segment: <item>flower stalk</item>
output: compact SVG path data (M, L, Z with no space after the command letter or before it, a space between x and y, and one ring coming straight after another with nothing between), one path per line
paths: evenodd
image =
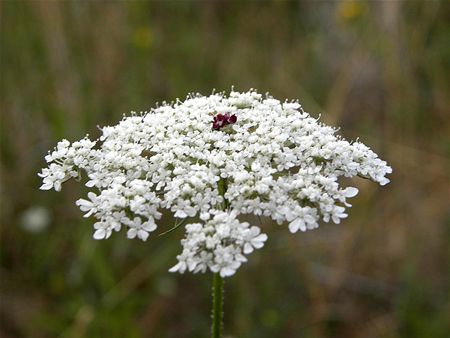
M362 176L382 185L390 183L386 175L392 173L392 168L367 146L359 141L349 142L337 134L337 129L325 125L304 111L298 101L282 101L251 91L241 93L236 92L213 94L209 96L191 95L185 100L167 104L123 118L117 125L101 128L102 135L93 141L87 137L75 142L63 140L44 158L48 165L39 175L43 181L41 189L60 191L63 183L71 179L86 178L85 186L93 190L76 202L85 217L95 217L93 238L97 240L107 239L115 232L125 229L128 239L138 238L145 242L156 229L164 211L170 211L179 222L161 234L166 234L183 226L185 235L181 242L182 250L170 272L213 273L212 338L218 338L222 335L224 278L234 275L252 252L263 247L268 238L259 227L240 220L239 215L265 216L280 225L285 224L291 233L318 228L320 221L339 223L348 216L345 209L352 206L347 200L359 194L356 187L340 185L340 177ZM195 224L189 221L199 218Z
M213 277L212 290L213 302L212 315L211 338L218 338L222 337L223 323L223 318L224 288L224 281L220 274L221 273L214 273Z
M212 311L212 315L211 338L220 338L222 335L223 325L223 321L224 285L224 281L219 272L213 273L212 294L213 298ZM222 210L227 210L228 206L228 202L225 197L225 195L227 188L227 180L222 178L218 182L218 189L219 193L223 198Z

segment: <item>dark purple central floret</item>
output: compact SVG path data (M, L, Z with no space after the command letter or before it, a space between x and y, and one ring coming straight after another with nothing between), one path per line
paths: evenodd
M216 115L213 120L213 129L218 130L222 129L221 128L227 126L225 125L234 124L237 120L237 119L236 115L230 115L229 113L221 114L220 113Z

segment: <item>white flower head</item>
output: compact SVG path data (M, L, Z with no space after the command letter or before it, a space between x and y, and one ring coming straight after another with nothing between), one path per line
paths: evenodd
M43 178L42 190L60 190L63 182L71 178L79 178L83 172L87 177L86 186L92 189L86 199L79 199L76 203L85 214L96 218L94 239L104 239L125 226L128 238L138 238L145 241L157 228L157 221L164 209L171 211L175 217L187 221L185 237L182 241L183 250L171 271L218 272L224 277L234 274L252 251L262 247L267 238L258 227L240 221L239 216L245 214L269 217L280 224L286 223L291 233L317 228L320 220L338 222L347 217L346 208L351 206L347 200L359 193L355 187L341 187L338 178L360 176L383 185L390 181L386 176L393 170L367 146L359 142L348 142L336 134L336 130L319 122L304 111L298 102L281 102L251 90L245 93L215 94L209 96L191 95L184 101L179 101L123 118L117 125L104 127L99 139L92 141L86 138L73 143L63 139L46 157L48 165L39 175Z
M214 272L219 272L222 277L233 275L243 262L248 261L244 254L249 254L255 249L261 248L267 239L267 235L261 233L260 229L245 222L241 223L236 217L235 213L231 213L218 211L216 215L211 220L204 223L192 223L186 226L186 238L182 240L183 252L177 257L179 262L173 267L169 271L173 272L178 271L182 273L186 270L194 272L205 272L208 268Z

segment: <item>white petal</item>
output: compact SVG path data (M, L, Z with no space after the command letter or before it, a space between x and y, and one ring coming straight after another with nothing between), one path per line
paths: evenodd
M40 190L49 190L53 188L53 184L49 182L42 184L40 188Z
M193 271L197 265L198 263L194 261L190 261L189 263L188 261L188 267L189 271Z
M138 236L141 240L146 241L149 236L149 233L143 230L139 230L138 232Z
M247 243L245 243L244 248L243 250L244 254L249 254L249 253L253 252L254 249L253 248L251 244Z
M76 205L79 206L80 210L83 211L89 211L95 205L92 202L84 199L80 199L76 201Z
M144 226L143 225L143 230L150 232L155 231L157 227L155 223L151 222L152 223L146 222Z
M186 267L184 263L180 262L179 262L168 270L170 272L175 272L180 271L178 272L183 273L185 271Z
M306 231L306 227L305 223L302 218L297 218L297 219L289 224L289 229L291 233L295 233L296 232L300 229L302 231Z
M61 191L61 182L59 181L55 181L54 183L54 187L55 191L59 191L57 192Z
M175 218L186 218L187 216L187 214L182 210L177 210L174 215Z
M106 236L106 232L104 228L99 228L101 229L96 230L93 236L94 239L99 240L104 239Z
M225 267L221 269L220 272L221 277L225 277L232 276L236 271L228 267Z
M111 236L112 232L113 231L109 228L106 229L106 234L105 239L109 238Z
M131 239L135 238L137 234L137 232L135 228L132 228L128 230L127 235L128 238Z
M305 215L304 217L304 221L305 219L306 223L311 224L317 223L316 222L313 216L312 216L308 214L309 215Z
M40 177L43 178L48 176L48 173L47 173L43 171L43 172L36 174Z
M345 197L349 198L353 197L357 195L359 191L357 188L353 187L347 187L343 192Z
M383 186L389 183L391 181L387 178L384 177L380 179L379 183L382 187Z
M289 224L289 231L292 233L296 233L298 231L299 227L299 225L297 221L294 221Z

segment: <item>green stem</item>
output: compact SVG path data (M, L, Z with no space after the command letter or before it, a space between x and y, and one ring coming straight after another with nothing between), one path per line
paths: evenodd
M223 320L223 291L224 281L222 277L221 277L219 273L215 273L213 276L213 284L212 288L213 298L212 319L211 336L213 338L219 338L222 336Z
M223 283L224 281L222 277L220 277L220 272L216 272L213 276L213 283L212 287L213 299L212 317L211 334L211 338L218 338L222 337L223 321ZM219 193L223 198L223 203L221 206L223 211L228 210L229 204L225 197L226 192L228 187L226 178L221 178L218 183L217 186Z
M224 281L219 272L213 274L212 294L213 298L212 313L211 338L222 338L223 322L223 313L224 291ZM218 187L219 193L224 199L222 206L221 206L224 211L228 209L229 205L228 201L225 198L225 194L227 190L227 180L222 178L218 181Z
M228 209L229 205L228 201L225 198L225 194L227 190L228 187L227 180L222 178L218 181L218 189L219 193L224 199L224 201L222 205L222 210L226 211Z

